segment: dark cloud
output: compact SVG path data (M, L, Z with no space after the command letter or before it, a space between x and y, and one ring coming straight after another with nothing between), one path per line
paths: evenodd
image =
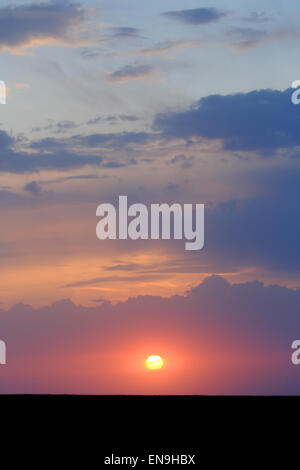
M215 8L198 8L194 9L185 10L177 11L169 11L162 14L169 18L185 23L195 25L206 24L216 22L221 18L225 16L226 13Z
M66 140L59 139L51 137L47 137L36 141L32 141L30 144L30 148L34 150L45 151L49 152L66 150L67 145L68 145Z
M192 167L193 162L195 159L195 157L193 156L187 156L183 154L181 154L175 156L166 163L169 165L175 165L179 164L182 169L188 169Z
M77 125L75 122L68 120L60 122L59 121L56 125L56 132L58 133L62 133L74 128L78 127L78 123Z
M179 354L184 368L178 372L180 379L173 383L168 383L165 393L173 393L292 394L300 392L299 369L291 364L291 344L300 330L300 291L278 286L265 286L258 281L231 285L220 277L212 275L184 296L179 295L169 298L142 296L119 303L114 306L100 298L101 306L91 307L75 306L69 299L56 302L49 307L34 309L30 306L20 303L8 310L0 310L0 324L1 336L9 346L9 366L1 370L2 378L0 386L1 393L32 393L36 392L77 393L117 393L146 392L145 383L138 389L140 382L132 375L128 381L128 372L121 359L125 357L139 362L140 347L141 341L146 348L142 349L142 358L148 351L149 345L157 344L162 355L167 351L169 361L175 361ZM101 367L96 367L97 388L93 388L94 378L90 370L96 358ZM173 350L168 350L168 345L173 345ZM20 379L20 375L26 377L26 381Z
M0 8L0 48L9 47L16 47L26 45L33 41L52 39L67 39L70 31L84 21L86 17L86 12L77 5L65 2L59 2L52 3L36 3L27 5L13 6L9 6Z
M65 139L47 138L31 142L29 146L30 152L18 152L13 149L13 145L17 142L3 131L0 135L0 148L2 148L2 154L0 154L0 171L5 171L15 173L29 173L43 169L53 169L62 170L79 168L88 165L96 165L105 168L120 168L129 165L137 164L137 160L133 158L127 161L105 160L100 156L86 154L86 148L109 149L119 150L125 148L130 148L135 145L144 145L149 142L158 138L157 134L149 134L145 132L127 132L100 134L100 133L83 136L77 135ZM78 147L82 147L84 153L80 154ZM127 119L130 117L121 115L121 119Z
M15 142L13 138L8 134L4 131L0 130L0 147L1 151L5 150L11 147Z
M279 197L272 199L266 197L242 202L233 201L221 204L211 212L207 210L206 225L206 252L211 262L220 268L232 266L233 270L247 268L264 269L269 272L286 273L300 273L300 251L298 242L300 235L300 224L298 216L298 206L292 199L287 191L281 201Z
M0 172L17 173L31 173L39 171L43 169L56 170L66 170L80 168L89 165L100 165L102 161L101 157L90 155L82 156L66 150L65 145L61 144L56 139L45 139L32 145L32 147L41 151L38 153L34 153L18 151L14 150L14 145L18 142L15 140L4 131L0 131Z
M122 38L120 39L127 38L131 38L131 37L135 38L140 36L140 32L139 29L131 27L114 27L113 29L112 27L113 36L116 38Z
M139 145L144 145L149 142L153 138L155 138L153 134L150 134L146 132L121 132L123 133L92 134L85 136L74 136L73 140L78 144L89 147L98 147L115 148L115 149L134 144Z
M33 181L25 185L24 190L34 195L34 196L38 196L41 193L42 189L40 185L35 181Z
M57 134L63 133L71 129L78 127L78 123L77 125L74 121L66 120L65 121L57 122L58 123L51 122L47 125L43 127L36 127L32 128L32 132L51 131Z
M32 154L10 151L0 155L0 172L19 173L28 173L37 172L41 170L67 170L81 168L88 165L100 165L102 161L101 157L91 155L83 156L69 152L60 152L49 154L50 153L38 154Z
M172 183L170 183L164 187L164 191L177 192L180 190L180 186L176 184Z
M97 124L103 120L103 117L101 116L96 116L95 118L89 120L89 122L88 120L86 124L88 125L92 125Z
M110 162L103 163L102 167L103 166L105 168L121 168L127 166L126 163L124 163L116 161L108 161Z
M88 125L93 125L98 123L102 121L105 122L112 122L123 121L134 122L138 120L138 117L137 117L133 115L128 115L125 114L121 115L117 115L101 116L97 116L94 118L88 121L87 122Z
M300 145L300 115L299 108L291 103L291 97L293 90L289 89L282 91L268 89L230 95L213 95L203 98L186 111L163 113L157 115L154 122L154 129L169 137L189 139L194 136L210 139L222 139L224 149L230 150L261 151L261 155L266 156L281 148L289 149Z
M108 80L113 83L119 83L127 81L144 79L152 75L155 70L153 66L146 64L141 64L139 65L128 65L121 68L107 75Z
M117 120L118 119L122 121L125 121L134 122L138 120L138 117L133 115L130 115L125 114L117 116Z

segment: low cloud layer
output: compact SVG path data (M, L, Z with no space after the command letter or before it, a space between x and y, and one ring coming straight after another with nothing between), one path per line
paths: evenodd
M291 342L300 335L300 291L277 286L265 286L259 282L231 285L220 277L214 276L205 280L185 296L166 298L146 296L130 299L113 307L108 301L94 308L76 306L68 300L57 302L51 306L35 310L28 305L18 304L8 311L0 310L0 325L1 337L6 341L8 349L7 366L1 370L2 378L0 386L0 393L63 392L81 393L152 393L258 393L287 394L300 393L299 369L291 364ZM153 352L153 348L166 358L167 366L158 383L147 379L141 363L147 354Z

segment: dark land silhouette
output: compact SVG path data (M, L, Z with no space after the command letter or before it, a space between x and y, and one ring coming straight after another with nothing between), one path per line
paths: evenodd
M0 396L1 422L1 449L9 452L10 462L29 462L32 466L53 459L55 468L59 468L65 458L69 464L73 461L86 465L86 468L102 468L105 456L116 455L127 456L136 455L145 456L149 454L196 454L197 465L207 469L208 461L212 468L217 465L231 465L235 468L244 468L245 463L257 469L264 461L269 464L273 458L278 463L284 461L284 468L288 468L289 459L297 452L299 440L298 421L300 406L300 397L219 397L197 396L71 396L63 395L45 396L41 395L15 396Z

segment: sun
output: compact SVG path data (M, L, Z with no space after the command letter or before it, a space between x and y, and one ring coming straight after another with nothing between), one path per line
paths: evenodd
M164 363L164 362L161 356L157 355L150 355L146 360L146 367L151 370L157 369L161 369L163 367Z

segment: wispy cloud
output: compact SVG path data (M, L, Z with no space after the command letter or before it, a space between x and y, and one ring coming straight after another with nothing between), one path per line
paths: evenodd
M120 39L129 38L135 38L140 37L140 30L136 28L130 27L116 27L112 28L113 37L116 38L122 38Z
M231 41L231 46L241 49L245 49L254 48L266 44L285 40L294 39L299 39L300 33L298 29L285 29L270 31L266 29L262 29L247 27L233 27L223 35Z
M61 286L61 288L69 288L82 287L91 285L104 283L121 282L131 283L144 282L153 280L156 281L159 279L165 279L169 277L164 274L155 275L149 274L142 275L140 274L136 276L114 276L110 277L104 276L86 280L78 281Z
M227 15L225 12L212 7L210 8L200 8L184 10L176 11L172 11L164 12L163 15L171 19L173 19L183 23L195 25L200 25L217 22L223 17Z
M147 55L164 54L173 50L177 50L182 49L186 47L196 47L200 45L200 41L198 40L168 40L166 41L162 41L156 44L151 47L148 47L137 50L139 51L134 51L136 54Z
M107 79L112 83L120 83L129 81L133 81L146 79L153 76L155 72L155 68L153 66L146 64L141 64L139 65L128 65L121 68L107 75Z
M242 49L252 48L257 46L264 42L268 37L270 40L270 35L264 30L255 29L253 28L235 27L226 32L225 36L232 38L232 45Z
M90 125L98 124L100 122L105 122L114 123L119 121L123 121L134 122L138 120L138 116L124 114L122 115L113 115L101 116L97 116L94 118L87 121L87 124Z
M270 19L270 18L267 14L263 12L259 12L253 11L247 16L242 19L246 22L253 23L264 23L269 21Z

